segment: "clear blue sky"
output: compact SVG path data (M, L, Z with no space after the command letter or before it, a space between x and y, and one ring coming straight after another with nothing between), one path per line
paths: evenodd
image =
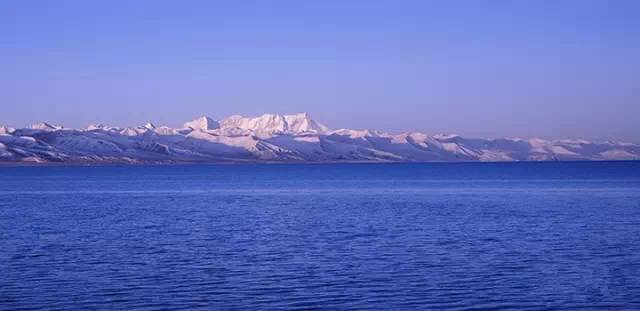
M443 132L482 137L510 136L554 138L571 137L640 141L640 0L539 0L343 1L170 1L148 0L125 1L3 0L0 4L0 124L20 126L43 120L79 128L95 122L117 125L139 125L149 120L172 127L204 114L217 119L232 114L292 113L306 111L331 127L372 128L391 131Z

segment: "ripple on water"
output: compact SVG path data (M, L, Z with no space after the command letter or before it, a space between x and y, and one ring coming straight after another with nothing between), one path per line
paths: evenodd
M261 175L251 176L241 169L235 179L221 179L233 173L233 168L181 167L134 168L113 173L107 168L55 170L49 174L63 174L68 182L61 186L59 177L28 174L15 180L0 179L0 310L90 309L186 309L254 309L391 310L440 309L640 309L640 166L625 164L618 169L598 164L554 164L553 170L523 162L517 174L509 171L510 164L501 165L498 179L494 167L446 166L446 172L437 165L394 173L397 168L384 166L277 166L263 169ZM589 174L572 179L574 173L589 168ZM281 173L294 179L278 182ZM526 171L536 176L527 180Z

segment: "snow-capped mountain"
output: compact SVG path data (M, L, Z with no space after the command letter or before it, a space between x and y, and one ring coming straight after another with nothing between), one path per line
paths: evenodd
M216 121L208 117L204 116L184 124L184 128L190 128L194 130L211 130L218 129L220 126L219 122Z
M96 124L84 129L71 129L45 123L39 123L27 128L13 128L0 126L0 162L9 163L183 163L244 162L267 161L293 162L297 161L324 162L358 161L363 162L497 161L615 160L640 160L640 145L616 142L591 142L583 140L500 139L481 139L465 138L455 135L430 135L416 132L395 134L369 130L331 129L313 119L306 113L291 115L266 114L255 118L232 116L218 121L205 116L186 123L183 128L158 127L150 122L143 126L122 128Z
M321 134L327 132L329 128L315 121L306 113L292 115L285 115L267 114L253 118L247 118L242 116L236 115L225 118L220 123L220 127L230 129L237 128L250 131L267 134L293 134L312 133Z

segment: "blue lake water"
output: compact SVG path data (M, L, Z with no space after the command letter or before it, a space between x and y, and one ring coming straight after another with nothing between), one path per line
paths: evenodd
M126 166L84 167L0 167L0 310L61 309L149 309L262 310L281 309L312 310L519 309L640 309L640 162L577 162L571 163L346 164L310 165Z

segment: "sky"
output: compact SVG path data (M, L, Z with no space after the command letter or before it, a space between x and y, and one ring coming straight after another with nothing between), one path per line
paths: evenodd
M130 127L152 121L157 125L178 126L203 114L218 119L235 114L255 116L265 113L289 114L306 111L317 120L333 128L376 129L393 132L420 131L428 133L453 133L473 137L519 137L607 139L640 142L640 1L632 0L467 0L429 0L271 1L53 0L1 0L0 5L0 124L21 127L41 120L73 127L85 127L93 122Z

